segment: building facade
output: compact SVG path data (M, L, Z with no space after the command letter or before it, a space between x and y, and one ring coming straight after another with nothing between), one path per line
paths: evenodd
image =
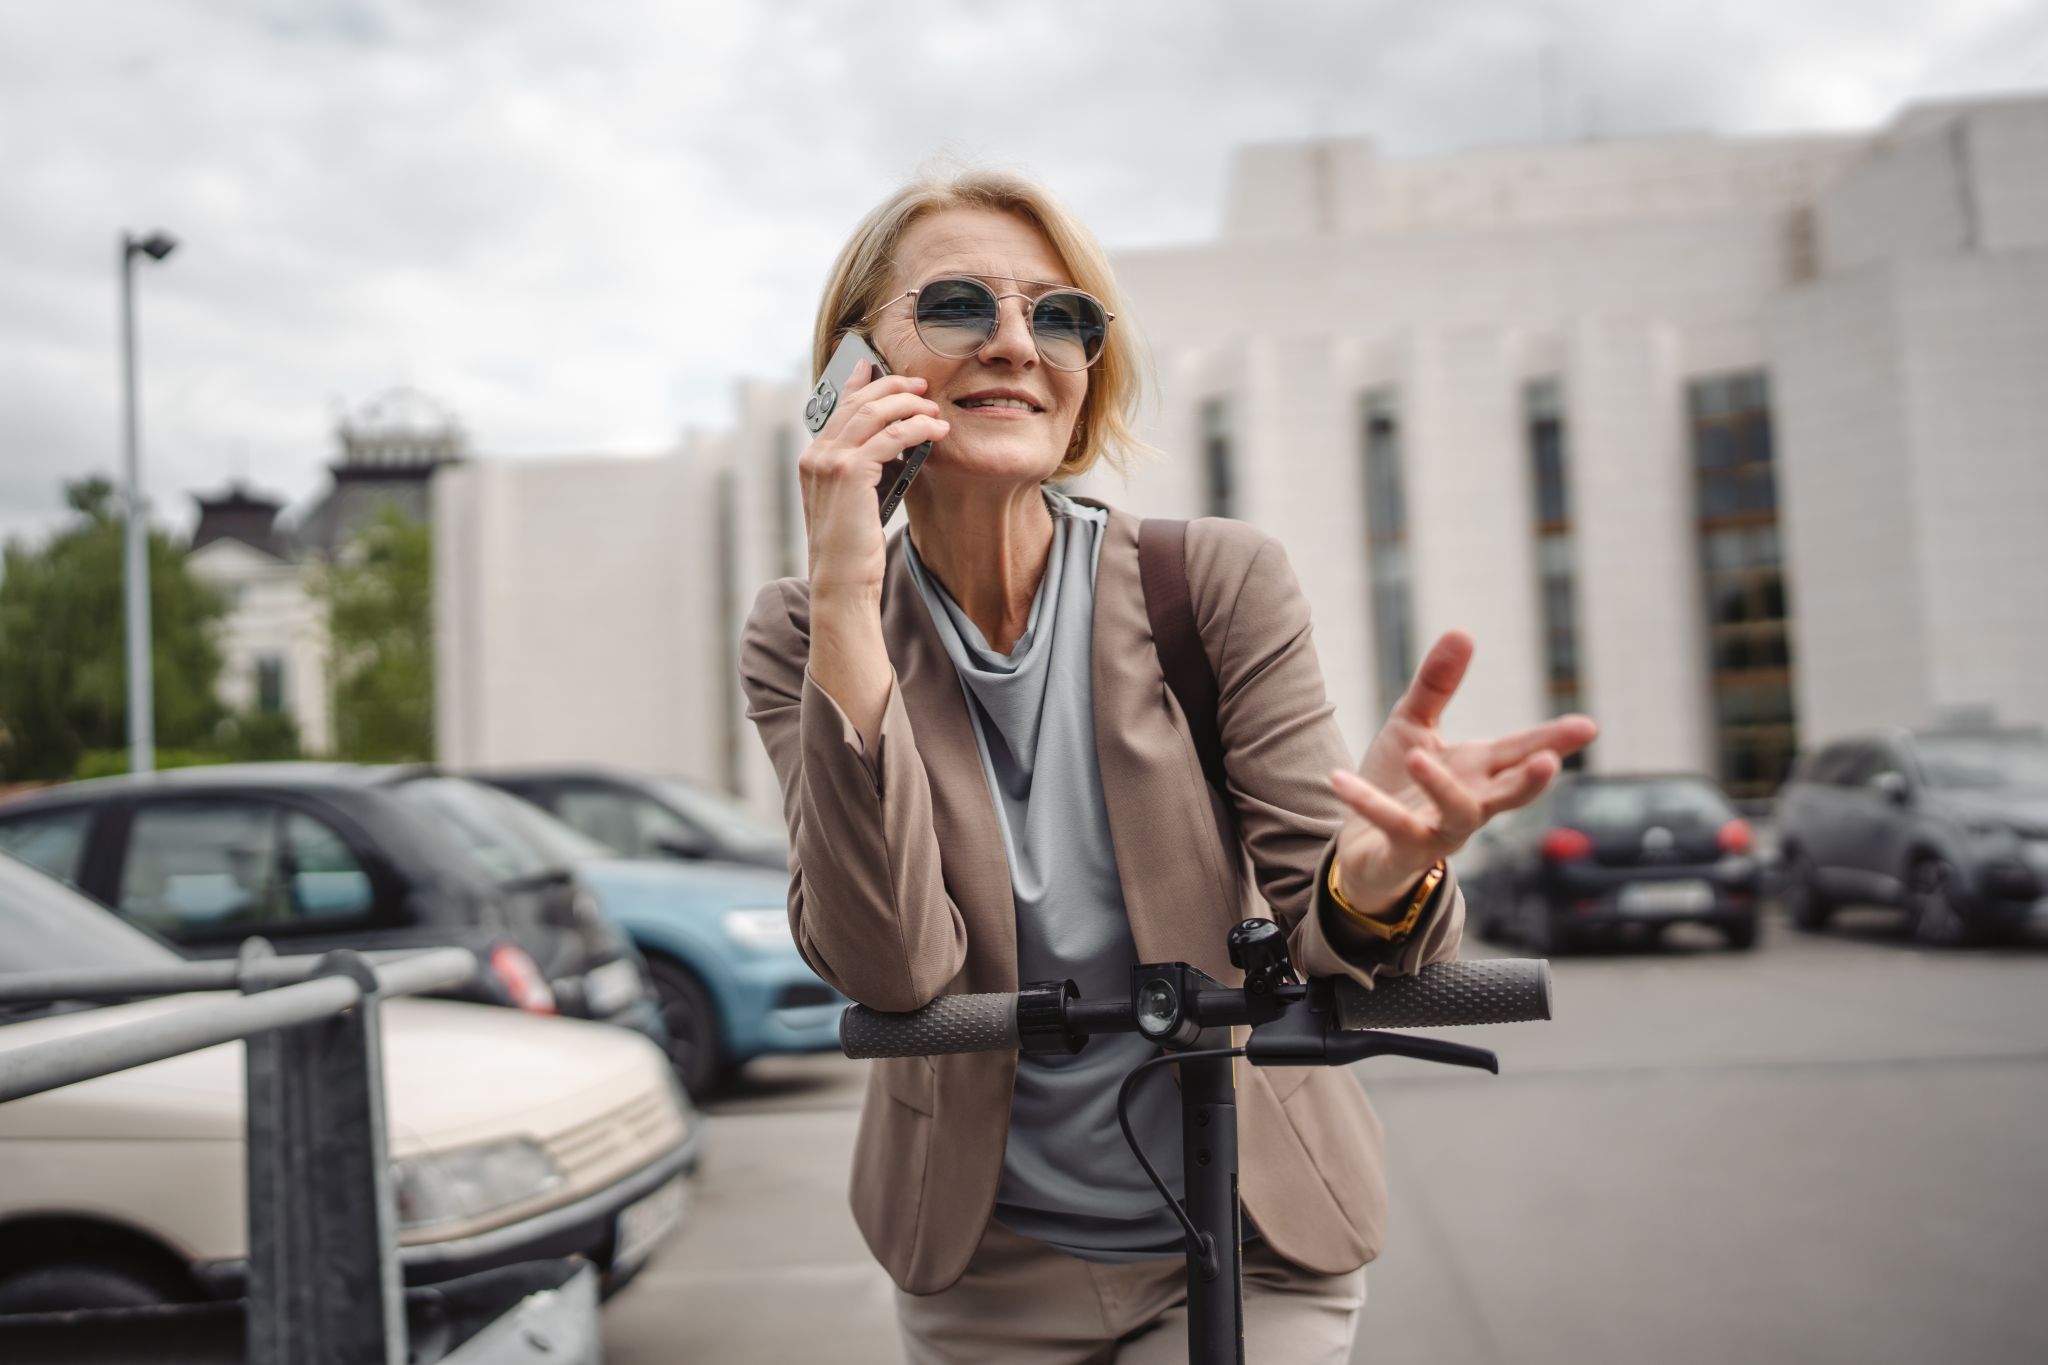
M2048 98L2015 98L1912 110L1873 134L1729 140L1699 137L1504 149L1398 162L1357 141L1254 147L1239 153L1220 240L1117 257L1126 311L1156 377L1142 432L1154 454L1083 479L1080 489L1149 515L1241 517L1281 536L1312 605L1320 654L1340 720L1355 747L1371 736L1429 640L1453 625L1472 631L1480 651L1446 725L1463 734L1508 731L1570 708L1592 712L1604 732L1585 760L1594 770L1703 769L1745 796L1768 796L1798 747L1872 724L1926 724L1952 708L1986 708L2008 721L2048 722L2048 331ZM787 383L744 385L733 430L690 440L665 475L509 466L468 472L442 516L526 553L447 562L448 620L517 617L517 625L444 638L443 677L458 675L454 650L493 660L443 710L520 710L520 753L482 735L461 761L630 756L626 734L644 735L643 760L777 806L774 784L730 686L731 643L760 583L803 568L795 474L803 375ZM617 572L669 580L601 628L653 642L663 707L710 729L687 743L623 687L569 688L559 642L594 626L541 581L573 570L594 532L513 513L606 477L621 481L593 510ZM604 753L562 713L570 696L609 712ZM487 695L551 690L546 707Z

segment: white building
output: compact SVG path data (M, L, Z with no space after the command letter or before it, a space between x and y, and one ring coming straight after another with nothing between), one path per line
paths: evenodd
M1118 258L1129 318L1150 350L1158 380L1145 434L1160 453L1131 476L1091 475L1085 488L1148 515L1233 514L1281 535L1314 608L1320 654L1347 734L1362 745L1426 642L1453 624L1473 631L1481 652L1447 723L1455 732L1496 733L1575 705L1602 720L1596 769L1705 768L1747 795L1768 793L1796 746L1869 724L1926 722L1948 707L1988 706L2008 720L2048 722L2048 204L2048 98L1920 108L1875 134L1730 140L1704 136L1480 151L1404 163L1354 141L1255 147L1240 153L1221 241ZM794 476L801 384L745 386L737 429L671 456L670 497L598 496L604 528L511 509L565 507L572 489L623 476L590 467L494 466L442 500L444 533L497 551L444 549L442 667L444 736L467 714L519 715L516 744L483 726L455 762L604 756L724 783L773 810L772 782L730 688L730 641L761 580L802 568ZM628 688L560 642L615 633L643 644L631 657L660 684ZM607 572L571 598L550 588L598 547ZM714 728L687 742L673 727L679 710Z
M223 592L229 606L215 637L223 658L217 689L221 702L234 711L290 715L295 722L302 751L316 755L333 750L332 700L328 680L329 641L325 606L311 591L295 542L276 527L281 504L236 486L222 496L197 498L201 512L186 564L194 576Z

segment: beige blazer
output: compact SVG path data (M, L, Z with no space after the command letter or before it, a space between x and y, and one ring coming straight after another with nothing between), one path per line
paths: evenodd
M1093 621L1093 703L1100 770L1120 878L1139 961L1185 960L1234 986L1224 935L1246 915L1270 913L1287 927L1298 971L1365 980L1455 956L1463 922L1462 894L1450 884L1406 942L1346 956L1324 932L1320 888L1344 808L1326 782L1330 768L1353 765L1327 702L1304 599L1279 542L1244 524L1214 518L1191 523L1186 549L1195 616L1220 686L1219 721L1241 848L1219 827L1194 744L1153 649L1139 574L1137 518L1111 508L1100 556ZM781 781L791 842L790 918L799 950L824 979L855 1000L884 1011L909 1011L942 994L1017 989L1015 910L1003 842L959 680L908 574L900 533L889 546L881 622L896 678L872 757L854 726L808 675L808 584L785 578L762 589L743 632L740 665L750 710ZM1000 1177L1017 1059L1014 1052L882 1060L873 1063L855 1147L850 1198L857 1222L879 1262L907 1292L936 1293L959 1279L991 1216ZM1319 1273L1347 1273L1378 1254L1386 1217L1382 1129L1355 1078L1334 1069L1238 1067L1242 1202L1279 1254Z

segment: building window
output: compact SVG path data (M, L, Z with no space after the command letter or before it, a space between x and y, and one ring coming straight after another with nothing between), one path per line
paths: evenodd
M1368 392L1363 398L1361 419L1366 498L1367 547L1374 619L1373 667L1382 712L1390 711L1407 685L1414 666L1412 598L1408 555L1399 412L1395 391L1383 388Z
M1695 380L1688 388L1701 573L1706 605L1706 645L1712 688L1719 776L1731 795L1740 798L1769 797L1786 778L1797 744L1787 599L1780 555L1769 386L1763 371L1747 371Z
M807 573L804 551L799 534L802 524L799 477L797 467L798 452L793 426L785 424L776 428L774 438L774 471L776 530L776 542L781 575L787 577L801 577Z
M1539 615L1542 626L1547 703L1552 716L1579 710L1582 703L1577 649L1576 580L1567 473L1568 451L1562 391L1555 378L1532 380L1523 390L1524 428L1531 466L1539 592ZM1568 756L1564 765L1571 770L1583 766L1584 750Z
M1203 403L1200 412L1201 445L1206 483L1207 516L1236 517L1237 509L1233 440L1228 399L1218 398Z
M282 655L268 654L256 657L255 666L256 692L256 709L262 714L279 714L285 710L285 686L286 664Z

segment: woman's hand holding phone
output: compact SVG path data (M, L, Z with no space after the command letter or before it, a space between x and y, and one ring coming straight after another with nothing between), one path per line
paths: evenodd
M872 366L863 361L849 380L831 415L797 462L806 524L811 611L810 674L860 731L873 753L894 676L881 631L879 606L886 560L883 527L877 515L877 489L885 467L914 445L943 439L950 429L937 404L924 397L925 381L914 376L884 375L875 379Z
M876 378L865 361L857 369L827 422L799 459L798 467L809 549L808 572L814 602L871 592L878 597L884 569L884 535L876 514L877 490L884 468L913 446L943 438L950 429L937 404L924 397L925 380L912 376L886 375Z

